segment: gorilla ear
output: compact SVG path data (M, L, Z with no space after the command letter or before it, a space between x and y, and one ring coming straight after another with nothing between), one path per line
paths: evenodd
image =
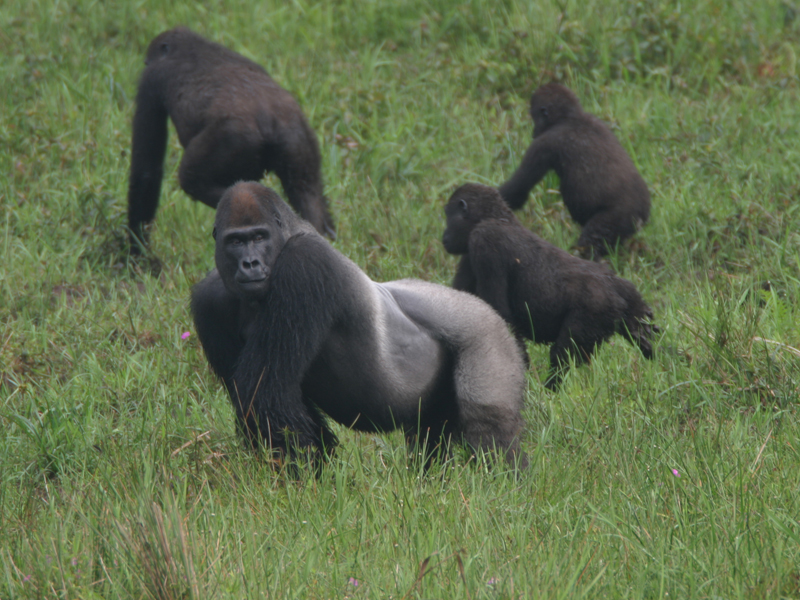
M467 202L463 199L459 199L459 208L465 213L467 212L467 208L468 208Z
M162 56L168 54L170 49L169 44L167 43L162 43L160 48Z
M215 226L212 230L212 237L215 241L217 237L217 230Z
M277 224L281 229L282 227L282 220L279 212L277 211L274 212L274 217Z
M540 112L545 119L548 119L548 111L546 107L541 107L540 110Z

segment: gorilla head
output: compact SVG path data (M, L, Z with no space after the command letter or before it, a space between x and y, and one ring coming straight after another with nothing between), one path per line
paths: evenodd
M251 183L239 183L226 191L219 204L215 220L214 235L216 242L215 260L226 288L236 296L249 300L260 300L268 289L271 270L286 241L286 232L280 210L285 206L273 190Z

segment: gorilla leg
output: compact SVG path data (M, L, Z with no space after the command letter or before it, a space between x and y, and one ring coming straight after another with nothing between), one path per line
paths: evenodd
M581 250L581 257L592 260L597 260L611 251L621 242L635 233L637 229L635 219L628 211L603 211L596 214L585 223L578 241L578 245Z
M302 128L299 126L290 132L287 139L275 146L271 146L267 153L268 159L267 168L278 176L288 200L294 209L319 232L324 234L330 238L335 240L335 226L327 206L327 200L322 192L321 169L321 159L314 133L306 126Z
M254 140L248 140L245 132L227 130L223 126L207 127L186 146L179 168L179 179L182 189L193 198L212 208L216 207L225 190L239 180L259 180L264 173L258 145Z
M498 352L499 344L491 350L482 344L487 341L491 346L492 340L482 340L457 357L455 372L455 387L458 421L455 433L474 449L498 453L509 463L523 469L528 466L527 456L521 450L519 440L523 425L521 414L524 379L516 377L509 367L510 364L518 364L519 356L503 356L503 352ZM513 353L518 352L514 346L506 346Z
M514 464L521 469L527 468L529 463L526 454L521 451L519 439L523 423L518 413L500 408L487 405L477 410L472 410L470 415L460 415L460 433L463 438L473 449L487 451L503 456L508 463Z
M596 349L611 332L605 333L597 328L595 323L590 324L595 317L591 314L587 314L582 317L573 313L566 316L556 339L550 349L550 372L544 386L551 390L557 389L570 366L570 359L574 360L577 366L590 362L592 355Z

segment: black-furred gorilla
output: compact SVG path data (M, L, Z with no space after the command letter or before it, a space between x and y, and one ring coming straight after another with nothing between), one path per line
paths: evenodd
M500 194L512 209L519 209L525 202L531 189L552 169L559 176L561 196L573 219L583 227L578 243L583 257L598 259L603 256L619 242L634 234L640 226L647 222L650 212L650 194L646 184L628 154L605 123L582 109L578 99L572 91L562 85L551 83L538 88L533 94L530 103L530 114L534 123L533 141L526 152L519 167L510 179L499 188Z
M320 411L342 424L361 431L376 432L402 428L408 439L460 439L476 449L496 449L511 462L524 466L528 462L519 447L525 369L516 344L503 320L479 298L438 285L410 279L381 283L373 282L352 262L323 239L309 224L298 218L273 190L249 181L232 186L221 199L215 221L216 268L192 290L192 310L198 335L212 368L224 381L234 406L240 429L254 446L263 442L281 455L309 449L314 455L330 451L336 442Z
M552 390L558 386L572 356L578 364L588 362L595 349L616 332L638 346L646 358L652 358L651 338L655 329L649 322L653 314L632 283L613 274L606 266L576 257L543 240L520 224L496 189L478 184L466 184L456 190L446 206L447 226L443 236L443 246L451 254L462 255L453 284L455 289L471 292L489 303L513 327L518 338L532 339L537 343L552 343L550 351L550 373L545 385Z
M215 209L226 188L240 180L258 180L268 171L276 173L292 206L321 233L334 237L334 225L323 193L320 152L317 139L295 99L275 82L261 66L222 46L207 40L183 26L159 34L149 46L138 90L133 127L132 154L128 200L132 253L138 253L146 240L144 226L154 220L159 198L167 136L167 116L172 119L184 151L179 170L180 187L191 197Z

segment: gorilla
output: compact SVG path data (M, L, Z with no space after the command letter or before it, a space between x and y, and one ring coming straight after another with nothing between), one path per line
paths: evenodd
M606 124L591 114L584 112L575 94L563 85L551 83L538 88L531 96L530 113L534 123L533 140L514 175L499 188L501 196L512 209L516 210L523 206L531 189L553 168L559 177L561 195L570 214L583 228L578 243L582 257L598 260L620 242L634 234L650 217L650 194L646 184L629 156Z
M210 365L226 386L235 411L239 429L255 448L262 442L280 456L295 457L300 450L317 457L328 455L337 442L322 413L337 422L360 431L379 432L402 428L409 442L460 440L475 449L496 450L511 463L524 467L528 461L520 449L525 370L519 350L505 323L490 307L476 297L446 287L411 279L374 283L354 263L332 247L309 224L298 218L274 191L254 182L238 183L226 191L219 204L215 220L216 268L192 290L191 307L198 335Z
M520 224L496 189L478 184L466 184L456 190L446 205L447 224L442 241L447 252L462 256L453 283L453 288L473 293L487 302L512 326L520 343L524 337L539 343L553 344L550 349L550 373L545 384L549 389L557 388L572 358L579 364L589 361L595 349L616 332L637 345L646 358L653 358L651 339L657 328L650 324L652 312L632 283L615 275L604 265L579 258L543 240Z
M258 180L268 171L276 173L292 206L320 232L335 237L334 227L322 188L320 151L316 137L294 98L274 81L261 66L218 44L209 41L184 27L178 27L160 34L150 43L139 85L133 122L132 154L128 198L128 214L132 253L138 254L146 243L145 225L154 219L159 197L168 130L167 117L171 118L184 151L179 170L180 187L191 197L215 209L226 188L242 179Z

